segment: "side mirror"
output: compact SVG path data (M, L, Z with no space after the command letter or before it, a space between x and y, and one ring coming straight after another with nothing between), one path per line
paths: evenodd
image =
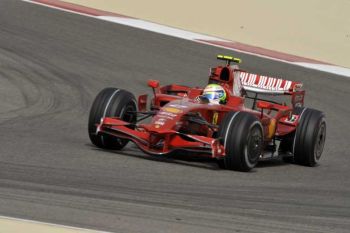
M146 111L147 109L146 110L147 106L147 99L148 95L146 94L142 95L141 94L138 98L138 110L141 111Z
M159 81L157 80L148 80L148 83L147 83L149 87L154 88L152 89L157 88L159 87Z

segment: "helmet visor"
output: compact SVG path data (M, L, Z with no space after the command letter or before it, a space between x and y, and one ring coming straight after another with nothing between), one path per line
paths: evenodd
M222 91L212 91L214 92L209 92L203 93L203 97L204 96L210 100L215 100L220 99L223 95L224 97L224 92Z

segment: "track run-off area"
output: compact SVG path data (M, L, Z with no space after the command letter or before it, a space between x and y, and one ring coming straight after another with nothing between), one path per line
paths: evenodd
M281 62L266 59L150 32L20 1L2 0L0 6L0 215L4 216L113 232L331 232L347 232L350 227L350 197L349 122L350 79ZM306 90L306 106L324 111L328 123L326 146L319 166L312 168L289 164L279 161L261 163L249 174L218 169L215 161L192 158L153 157L144 154L130 143L123 151L103 151L91 145L87 132L88 111L96 94L105 87L116 87L130 90L136 95L151 92L146 84L148 79L159 79L162 84L176 83L194 86L204 86L207 82L208 69L218 63L215 58L218 53L233 55L243 60L241 68L256 73L302 81Z

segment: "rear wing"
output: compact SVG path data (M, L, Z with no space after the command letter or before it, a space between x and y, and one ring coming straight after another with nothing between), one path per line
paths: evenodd
M297 89L301 88L302 87L302 83L293 81L285 80L277 78L260 75L249 73L242 71L240 71L240 79L244 90L257 93L264 94L278 94L282 95L285 94L290 95L297 91Z

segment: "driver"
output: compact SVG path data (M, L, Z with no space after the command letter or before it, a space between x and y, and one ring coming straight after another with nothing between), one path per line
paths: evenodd
M206 86L203 92L202 96L207 98L211 104L225 104L227 99L227 95L224 89L221 85L215 84L210 84Z

